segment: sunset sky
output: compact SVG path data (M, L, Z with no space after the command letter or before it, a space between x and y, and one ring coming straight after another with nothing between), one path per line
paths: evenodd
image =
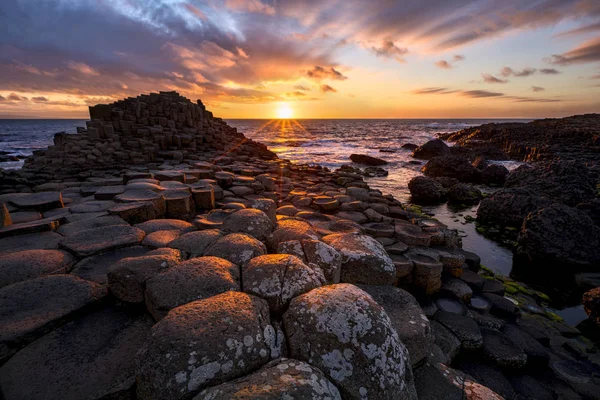
M418 1L314 0L0 0L0 117L88 118L87 106L158 90L175 90L192 99L200 98L215 115L225 118L274 118L283 110L295 118L529 118L562 116L600 111L600 0L422 0Z

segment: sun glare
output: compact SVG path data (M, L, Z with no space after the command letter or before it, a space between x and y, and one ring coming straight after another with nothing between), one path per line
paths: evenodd
M280 119L289 119L293 117L293 111L288 104L283 104L281 105L280 105L277 111L277 117Z

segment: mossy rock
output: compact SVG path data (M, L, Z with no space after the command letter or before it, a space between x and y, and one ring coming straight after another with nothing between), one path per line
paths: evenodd
M545 315L546 317L552 321L557 322L564 323L564 319L558 315L552 312L547 312Z

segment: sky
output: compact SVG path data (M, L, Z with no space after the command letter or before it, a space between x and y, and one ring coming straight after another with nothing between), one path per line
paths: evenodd
M0 118L88 118L88 106L151 92L176 90L192 100L201 99L216 116L227 118L276 118L280 116L299 118L536 118L600 112L600 0L211 0L0 0Z

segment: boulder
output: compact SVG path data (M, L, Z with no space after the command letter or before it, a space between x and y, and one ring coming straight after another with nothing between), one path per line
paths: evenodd
M600 287L587 291L589 292L584 293L582 302L585 310L588 316L600 326Z
M457 279L450 279L443 284L441 288L441 292L445 294L455 298L461 301L466 304L470 304L471 297L473 293L471 288L466 283L461 280Z
M265 400L270 399L274 400L281 399L316 399L341 400L341 396L335 385L318 369L298 360L282 358L271 362L259 370L247 376L206 389L196 396L193 400L241 400L260 399Z
M194 230L193 226L191 223L177 219L155 219L140 223L135 225L136 228L140 229L146 233L146 234L150 234L154 232L159 231L171 230L183 232L187 231Z
M259 240L265 240L269 234L273 231L273 224L270 218L263 211L256 209L242 209L231 214L223 221L222 230L228 233L245 233L254 237Z
M321 269L312 265L306 265L296 256L284 254L270 254L256 257L249 261L242 270L242 279L244 283L244 291L248 293L265 299L269 305L272 314L279 315L286 309L293 298L325 284L325 278Z
M414 149L413 153L413 157L428 160L434 157L450 155L450 148L440 139L435 139L429 141L422 145Z
M446 177L455 178L462 182L467 182L476 183L480 181L481 172L471 165L467 158L460 156L444 156L431 158L420 170L427 176L432 177Z
M491 164L482 169L481 174L481 183L489 185L504 185L509 172L507 168L501 165L497 164Z
M152 325L152 319L145 315L137 315L124 307L110 306L89 314L48 334L26 347L10 359L0 370L0 383L4 399L54 400L75 399L125 398L135 382L134 360L137 351L146 338Z
M393 284L395 279L396 269L394 264L382 245L372 237L360 234L349 233L347 234L334 234L323 237L323 241L335 249L341 256L342 267L341 268L341 281L349 283L360 283L374 285L382 285Z
M184 304L203 299L228 291L240 291L240 272L238 266L226 260L215 257L197 257L181 263L149 279L145 286L145 299L148 310L157 321L161 319L172 309Z
M71 275L49 275L6 286L0 289L0 364L22 347L53 328L63 323L84 307L94 303L106 296L106 290L94 283L86 281Z
M481 191L477 188L471 185L467 184L460 183L453 186L448 190L447 195L450 202L458 204L475 204L480 201L483 197Z
M107 275L109 288L113 295L123 301L133 303L140 303L144 301L144 292L147 280L165 271L180 261L180 254L177 250L169 249L164 249L168 251L163 254L157 255L147 255L122 259L108 268Z
M351 161L355 163L363 164L371 166L379 166L388 164L388 162L382 159L366 155L360 154L351 154L350 157Z
M238 233L233 233L219 238L208 247L204 254L206 256L213 256L223 258L242 267L253 258L267 253L267 250L264 244L253 237L246 234Z
M145 237L141 244L154 249L159 248L167 247L169 243L175 240L180 236L181 232L176 230L162 230L160 231L153 232L145 236Z
M60 250L26 250L0 255L0 288L15 283L47 275L69 273L76 260L71 254Z
M277 221L277 204L274 200L267 198L260 198L252 201L251 208L257 209L263 211L269 218L275 227Z
M152 328L151 334L137 354L136 367L137 397L147 399L183 399L190 398L206 387L218 385L253 372L270 361L271 347L276 339L274 329L269 323L269 310L266 301L244 293L230 291L212 297L183 305L172 310Z
M276 228L267 239L267 245L272 251L276 251L280 243L292 240L316 240L320 239L309 223L296 219L287 219L278 221Z
M412 201L416 203L432 203L441 202L445 200L447 193L446 189L438 182L434 179L424 176L418 176L411 179L408 184L411 195Z
M419 304L411 294L404 290L391 286L380 286L358 285L358 287L367 293L382 307L388 315L401 341L406 347L409 353L411 365L414 366L421 363L429 354L434 341L433 333L428 319L424 314Z
M369 398L386 399L416 399L407 352L384 309L365 292L353 285L347 284L336 284L315 289L292 300L283 320L288 339L289 350L292 357L306 362L324 372L339 389L344 398L353 399Z
M339 283L340 281L342 264L342 258L339 252L332 247L325 243L317 240L302 240L301 243L304 255L308 263L316 265L322 270L327 283Z
M535 213L530 214L525 220L518 237L519 246L517 251L536 263L548 263L555 266L560 266L564 268L564 264L570 265L576 268L583 269L590 268L600 263L600 227L594 224L590 217L583 212L565 205L554 204Z
M534 213L547 206L553 203L552 201L527 188L512 188L508 189L500 189L481 202L477 211L477 220L489 224L498 224L519 227L522 225L523 221L530 213Z
M83 230L74 235L64 238L59 245L63 248L73 253L79 257L84 257L111 250L118 248L135 245L140 243L146 234L142 230L126 225L113 225L109 226Z

